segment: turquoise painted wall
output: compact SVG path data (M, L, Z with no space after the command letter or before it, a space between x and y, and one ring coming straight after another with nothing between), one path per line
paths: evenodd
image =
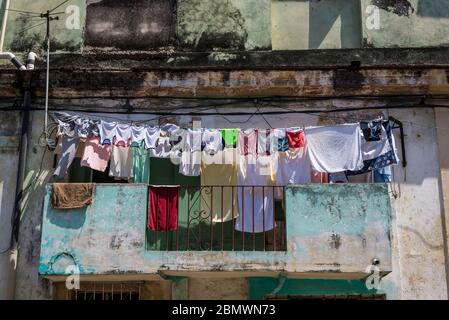
M39 273L44 274L64 274L65 268L75 260L82 274L112 271L116 268L127 270L134 269L134 262L129 257L129 253L142 254L144 249L145 218L147 195L147 185L116 185L98 185L95 190L93 203L86 208L73 210L54 210L51 205L52 185L48 185L44 205L44 216L42 232L42 247Z
M82 274L137 273L155 273L159 270L184 271L267 271L299 273L303 272L346 273L361 278L366 276L366 269L374 258L381 259L380 270L384 272L391 271L389 228L389 217L390 213L388 189L386 185L373 184L341 185L311 185L286 187L287 248L286 252L240 251L151 251L145 249L145 236L147 208L147 186L136 184L97 184L93 204L82 210L54 210L51 205L52 185L47 185L44 207L40 267L39 273L49 275L64 274L66 266L75 260Z
M367 289L364 280L345 280L323 279L286 279L285 283L280 287L276 294L281 295L344 295L375 294L383 293L375 289L371 290ZM279 285L279 280L275 278L254 277L248 279L248 300L262 300L266 295L273 294Z

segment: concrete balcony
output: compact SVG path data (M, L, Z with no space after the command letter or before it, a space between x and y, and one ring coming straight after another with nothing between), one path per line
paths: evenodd
M105 276L118 275L150 277L161 273L174 276L201 275L212 273L216 276L230 275L266 276L284 273L292 277L359 279L366 277L366 269L372 265L373 259L378 259L381 273L385 274L391 271L390 214L390 202L387 185L377 184L302 185L285 187L283 205L285 216L285 246L250 246L256 241L252 234L247 234L249 246L225 247L219 245L200 250L196 247L185 247L186 237L180 232L170 234L178 245L167 247L152 247L147 226L148 186L140 184L97 184L92 204L86 208L73 210L54 210L51 203L52 187L50 183L46 189L43 217L42 236L39 273L44 277L56 280L68 272L67 266L76 265L82 276ZM180 199L179 216L187 215L184 199ZM213 228L224 229L220 223L215 223ZM160 239L168 236L160 232Z

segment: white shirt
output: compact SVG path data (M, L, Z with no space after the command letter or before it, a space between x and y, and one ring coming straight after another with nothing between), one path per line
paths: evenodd
M117 123L115 122L108 122L101 120L100 125L99 131L100 135L100 143L103 144L112 144L115 136L116 135L116 131Z
M309 158L314 169L319 172L336 173L346 171L356 171L362 169L363 165L363 158L361 146L361 131L359 123L355 124L348 124L329 127L310 127L305 129L305 137Z

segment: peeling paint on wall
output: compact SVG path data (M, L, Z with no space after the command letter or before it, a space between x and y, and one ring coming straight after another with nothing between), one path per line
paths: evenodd
M402 16L407 16L407 18L411 14L415 12L415 10L410 1L404 0L373 0L372 3L373 4L382 9L393 13Z
M214 0L178 0L178 22L177 29L180 45L197 50L210 50L215 49L238 50L250 50L271 48L270 6L270 2L266 0L234 0L230 1Z
M129 50L138 50L151 49L169 46L174 44L175 28L176 15L175 17L176 0L155 0L151 1L141 0L124 1L120 0L110 0L106 1L96 1L87 5L86 29L85 38L86 44L93 47L105 47Z
M37 52L39 57L46 48L45 40L46 30L45 19L37 18L35 16L16 12L9 12L6 30L4 49L18 54L22 53L26 53L31 50ZM67 52L80 52L83 44L83 26L85 22L85 0L74 0L59 8L57 12L63 12L59 15L59 20L55 20L51 22L51 51L56 52L64 51ZM11 0L11 8L33 12L43 12L57 6L62 1L56 0L43 1L29 0ZM79 9L79 29L67 29L66 24L66 19L70 17L64 12L69 5L76 5Z
M181 43L187 46L202 50L212 49L216 48L242 50L248 37L248 34L245 28L245 21L240 11L228 1L216 0L202 1L204 0L180 0L178 6L178 33Z

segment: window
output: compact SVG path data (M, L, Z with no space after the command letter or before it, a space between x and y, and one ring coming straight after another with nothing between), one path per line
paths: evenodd
M59 283L55 284L55 291L54 298L58 300L74 300L91 301L95 300L100 301L105 300L141 300L142 293L144 282L80 282L80 289L73 289L71 290L66 288L65 283Z

